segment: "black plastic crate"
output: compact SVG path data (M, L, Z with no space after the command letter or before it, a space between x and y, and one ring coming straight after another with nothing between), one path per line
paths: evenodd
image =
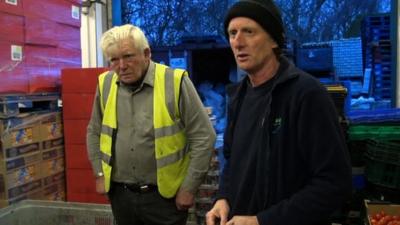
M367 142L366 161L366 173L368 181L380 185L392 188L400 188L400 141L386 141L370 140Z

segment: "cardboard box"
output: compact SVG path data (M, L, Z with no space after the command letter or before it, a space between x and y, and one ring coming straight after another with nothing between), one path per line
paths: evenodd
M42 159L43 159L40 164L41 164L41 169L42 177L48 177L54 174L56 174L65 170L64 149L65 148L60 147L55 149L43 151L42 154Z
M41 200L56 201L65 201L66 197L65 185L65 181L63 180L45 187L43 187L42 196Z
M39 162L42 160L42 156L39 150L36 150L36 151L30 154L24 154L23 156L10 159L0 160L0 173L5 174L14 170L25 167L34 163ZM41 149L38 147L37 145L37 149Z
M43 178L42 181L43 179L43 186L45 187L53 184L58 183L62 181L65 181L65 171L64 171L57 173Z
M23 195L27 195L26 194L35 192L39 190L41 190L42 184L42 179L38 179L21 185L10 188L5 187L1 187L0 190L0 199L4 200L17 198Z
M60 157L58 158L46 160L41 162L42 169L41 169L43 177L44 176L49 176L55 174L59 172L63 172L65 167L64 168L65 162L64 157Z
M0 176L3 176L3 186L8 187L8 188L13 187L27 183L41 178L41 164L38 160L37 162L8 172L4 171L0 171Z
M44 141L42 142L42 146L43 150L47 150L56 148L63 147L64 143L64 138L62 137L58 138Z
M40 126L40 134L41 138L43 141L50 140L58 138L63 137L63 124L60 122L48 122L46 123L42 123Z
M28 116L22 117L17 117L2 119L0 121L1 147L0 145L0 161L11 158L23 156L25 154L36 152L40 150L39 141L40 143L40 124L38 120L33 116Z
M21 16L0 12L0 22L1 26L0 33L0 41L19 42L19 43L24 42L24 18Z
M9 205L11 205L23 200L27 199L31 199L38 200L43 199L43 192L40 188L39 190L37 190L22 194L14 198L8 199L0 199L0 208L5 207Z

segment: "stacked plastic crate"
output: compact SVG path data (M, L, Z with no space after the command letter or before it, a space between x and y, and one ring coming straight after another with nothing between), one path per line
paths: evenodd
M364 18L362 22L362 41L364 65L364 68L371 68L372 72L372 96L377 100L385 100L390 101L392 94L392 81L391 57L390 24L390 15L380 15L376 16L369 16Z
M91 69L63 69L61 78L62 82L63 117L65 138L66 171L67 195L67 200L73 202L104 203L108 202L104 196L96 193L95 184L95 179L88 159L86 147L86 128L90 118L97 82L97 76L106 70L103 68Z
M364 210L364 200L367 199L374 201L379 201L383 200L389 202L396 203L400 203L400 197L398 194L400 190L400 109L377 109L375 110L369 110L351 111L347 114L350 124L348 134L348 145L350 153L353 175L353 192L349 207L352 224L363 224L364 219L361 215Z
M378 199L383 198L388 201L400 202L400 198L398 194L400 190L400 109L381 109L372 111L355 111L349 113L350 125L349 134L349 138L352 142L356 141L363 144L363 152L359 153L361 163L360 166L364 166L366 179L371 184L370 187L381 190L378 194Z
M212 208L216 195L218 189L220 170L220 165L218 157L218 152L214 148L211 160L209 169L203 183L200 186L195 199L195 207L189 210L189 216L188 225L195 225L193 224L201 225L205 225L205 214ZM215 117L212 112L212 107L207 107L208 113L211 121L215 124Z

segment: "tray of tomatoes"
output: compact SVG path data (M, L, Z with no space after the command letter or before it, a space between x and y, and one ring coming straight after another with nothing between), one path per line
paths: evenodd
M367 217L366 219L367 225L400 225L400 205L387 203L383 202L371 202L367 200L365 202L366 213Z

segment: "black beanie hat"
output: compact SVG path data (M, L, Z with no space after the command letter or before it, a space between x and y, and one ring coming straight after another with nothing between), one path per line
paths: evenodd
M229 23L233 18L238 17L247 17L252 19L262 26L261 27L274 39L280 48L284 48L284 31L283 24L280 11L277 7L272 0L241 0L232 5L228 11L225 17L224 24L224 29L226 37L229 41L229 36L227 30Z

